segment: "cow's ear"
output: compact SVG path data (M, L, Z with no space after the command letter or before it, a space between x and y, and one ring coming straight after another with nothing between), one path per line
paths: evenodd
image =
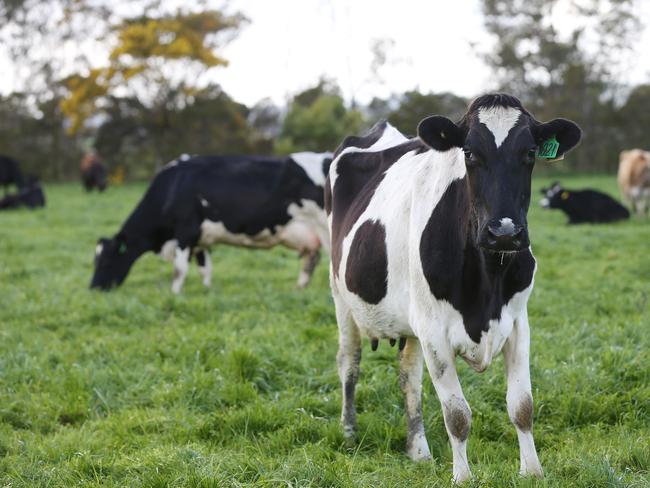
M539 124L535 129L535 139L540 148L539 156L543 159L550 161L562 159L566 153L576 146L580 142L582 135L582 131L578 125L568 119L558 118L545 123Z
M430 147L438 151L446 151L454 147L463 147L465 135L464 131L449 119L441 116L431 116L421 121L418 126L417 133L421 140Z

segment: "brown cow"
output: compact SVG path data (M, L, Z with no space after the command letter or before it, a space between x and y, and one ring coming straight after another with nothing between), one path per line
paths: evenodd
M632 210L641 215L647 215L650 210L650 152L639 149L621 151L619 159L618 181L621 192L624 198L631 207Z

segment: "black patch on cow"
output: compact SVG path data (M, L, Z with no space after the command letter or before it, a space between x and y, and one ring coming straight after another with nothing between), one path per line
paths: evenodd
M368 220L357 229L350 247L346 268L345 279L348 290L356 294L366 302L372 304L378 304L387 294L387 281L388 269L386 243L386 233L384 225L377 221Z
M473 228L469 213L469 191L466 177L452 182L431 215L421 237L420 246L420 254L424 275L432 293L437 299L448 301L462 316L467 334L476 343L480 342L482 332L488 330L490 319L499 319L503 305L509 301L514 294L527 288L532 280L535 262L529 250L525 250L515 254L502 255L489 253L478 248L475 237L469 229Z
M337 176L334 189L330 190L331 196L332 229L331 242L332 246L331 255L334 273L338 277L342 248L342 242L360 216L364 212L388 169L407 152L429 150L419 139L414 139L383 151L377 152L354 152L343 154L339 159L336 166Z

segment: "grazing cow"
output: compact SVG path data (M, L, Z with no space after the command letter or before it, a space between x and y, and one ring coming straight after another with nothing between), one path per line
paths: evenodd
M591 223L605 223L628 219L631 215L626 208L607 194L592 189L576 190L563 189L559 182L554 182L550 188L540 190L544 197L540 202L541 207L562 210L569 218L568 224Z
M441 404L453 455L454 480L460 482L471 476L465 451L472 417L456 373L455 358L458 354L475 370L482 373L500 351L504 354L508 385L507 409L520 441L521 474L543 475L532 436L533 408L529 370L529 331L527 301L532 289L536 263L530 248L526 216L531 194L531 175L538 149L548 159L558 159L578 143L582 131L571 121L560 119L539 123L513 96L486 95L473 101L458 124L438 115L426 118L417 127L418 138L407 139L385 122L376 125L365 137L348 137L336 151L326 183L325 204L331 236L330 279L339 330L338 368L342 387L342 424L346 437L353 437L356 425L354 399L361 355L361 336L367 334L375 351L379 339L388 338L392 345L400 340L400 384L404 394L407 425L407 453L414 461L431 458L424 430L421 403L422 361L423 357Z
M331 158L331 153L297 153L285 158L238 156L183 157L170 163L156 175L143 198L116 235L112 239L100 238L96 250L96 265L91 287L107 290L122 283L136 259L147 251L157 252L164 256L172 254L175 272L172 287L174 293L180 293L193 253L199 263L204 283L209 286L211 264L207 249L212 245L220 243L253 248L269 248L280 244L299 251L304 261L297 286L306 286L319 259L321 245L329 253L329 243L326 218L323 208L323 187Z
M650 152L639 149L635 149L627 151L621 151L619 159L618 182L623 197L637 214L647 216L650 211Z
M21 188L24 184L24 180L17 161L7 156L0 155L0 185L5 186L5 196L9 185L14 184L17 188Z
M107 187L107 173L105 168L95 153L87 153L83 158L80 164L80 169L82 182L86 191L89 192L96 188L102 193Z
M28 180L21 186L16 193L5 195L5 197L0 200L0 209L12 209L22 207L32 208L45 207L45 196L42 188L40 184L34 177L26 179Z

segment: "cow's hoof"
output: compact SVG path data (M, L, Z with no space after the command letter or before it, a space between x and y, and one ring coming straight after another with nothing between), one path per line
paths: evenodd
M410 459L415 462L428 461L432 459L429 447L426 439L424 435L420 434L415 436L407 446L407 454Z

